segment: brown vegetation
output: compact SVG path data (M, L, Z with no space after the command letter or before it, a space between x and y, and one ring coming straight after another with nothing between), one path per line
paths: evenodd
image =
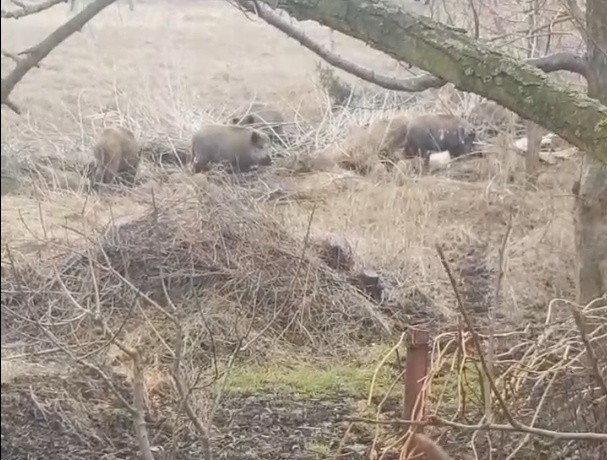
M450 85L415 96L373 90L342 74L335 74L357 91L335 107L326 88L315 86L316 58L284 35L221 1L141 5L131 13L121 6L109 8L53 52L9 93L27 117L2 110L3 169L2 226L2 452L9 457L97 458L304 458L400 458L412 420L402 420L400 346L403 334L412 324L430 330L432 341L425 417L412 425L425 430L416 445L426 446L428 459L446 458L438 444L455 459L475 453L484 459L492 449L512 458L605 458L605 337L607 310L600 300L581 306L565 300L575 297L572 184L578 179L579 157L564 158L551 166L539 163L535 186L527 184L523 158L511 148L513 140L505 130L485 144L486 157L454 162L434 173L416 176L398 151L410 121L424 113L451 112L466 120L475 101ZM193 174L183 167L192 161L190 139L200 128L229 120L235 109L257 99L271 101L295 114L288 145L271 167L239 175ZM83 176L95 140L110 125L129 126L142 147L138 183L111 193L88 194ZM356 56L355 74L397 90L444 85L442 80L426 75L408 78L411 69L336 32L333 39L342 59L328 53L328 59L351 71L350 56ZM67 5L2 26L3 43L25 50L66 20ZM307 23L297 41L327 42L327 29ZM3 53L3 78L15 63ZM5 173L18 183L5 194ZM249 147L254 131L240 126ZM555 65L555 57L538 61L540 66Z
M267 104L257 103L252 103L242 115L234 117L230 120L231 124L249 126L264 131L272 138L280 138L283 136L285 119L281 112Z

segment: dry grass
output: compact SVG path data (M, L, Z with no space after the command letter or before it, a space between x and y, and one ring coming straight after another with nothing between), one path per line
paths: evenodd
M134 285L159 303L164 297L161 280L172 273L169 296L185 308L189 343L187 370L192 380L198 369L211 372L213 361L225 370L245 333L257 339L246 354L254 360L270 359L273 354L311 354L318 359L341 352L344 357L373 340L391 342L410 322L431 319L436 330L449 329L456 319L453 294L433 247L438 241L445 247L468 299L482 319L491 300L500 242L512 215L513 229L507 252L508 263L498 312L502 328L545 317L546 304L554 297L573 298L573 231L569 191L578 171L575 161L568 160L544 169L535 188L525 186L521 158L503 148L484 159L454 162L449 169L419 177L404 162L390 172L377 168L364 177L341 169L318 153L336 150L352 129L399 110L411 115L427 110L467 113L473 100L467 96L455 100L451 87L434 91L403 108L390 105L358 99L356 107L332 112L327 95L316 86L316 57L280 33L218 0L200 4L179 1L177 9L154 3L138 6L133 14L123 5L107 9L79 34L74 35L19 84L13 98L29 112L21 118L2 110L2 157L20 181L17 193L2 196L3 306L3 382L41 381L56 370L57 354L31 354L50 347L30 321L42 314L67 321L74 312L59 278L80 304L89 308L96 295L90 284L93 273L101 287L103 309L111 326L119 327L137 294L116 277L129 264ZM222 119L254 97L276 101L286 111L294 137L289 156L257 180L193 177L178 168L163 168L144 160L140 182L132 189L89 194L81 173L89 160L92 141L105 123L125 123L141 140L184 144L201 123ZM302 252L308 231L312 238L329 233L341 234L351 242L358 264L382 270L392 284L387 304L378 309L309 251ZM174 330L142 303L135 320L122 330L124 343L144 347L147 358L146 384L151 397L156 389L168 398L165 345ZM67 7L59 6L46 14L3 24L2 39L16 50L28 47L66 19ZM334 34L339 51L384 72L407 75L395 62L348 38ZM61 329L61 340L77 340L82 351L98 347L101 341L91 324L78 322L78 331ZM99 361L120 375L129 374L114 346ZM129 215L119 241L102 235L108 221ZM35 295L18 293L16 275L27 276ZM316 25L305 26L313 37L327 42L328 31ZM293 173L293 163L307 161L308 173ZM23 333L43 340L34 347ZM11 64L2 57L2 74ZM274 201L277 190L287 198ZM210 359L211 338L217 341ZM200 301L208 310L200 316ZM5 304L14 315L5 317ZM157 429L166 421L155 419Z

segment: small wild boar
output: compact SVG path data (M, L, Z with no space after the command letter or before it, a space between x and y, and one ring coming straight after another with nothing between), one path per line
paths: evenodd
M191 148L193 167L193 172L198 173L204 170L209 170L212 163L221 163L229 165L233 171L248 171L254 165L268 166L272 163L268 148L270 144L269 138L266 134L248 127L231 125L206 125L193 135Z
M264 132L274 139L283 137L284 132L283 127L285 120L281 112L267 104L259 103L254 103L240 116L234 117L230 120L230 124L253 127Z
M520 117L513 112L491 100L483 100L473 107L468 117L468 121L481 128L482 133L489 137L493 137L503 131L510 132L514 132L517 123L520 123Z
M471 152L477 135L471 124L460 118L449 114L425 114L410 120L407 126L407 133L403 145L406 156L419 156L424 158L426 165L428 165L430 153L435 152L449 151L451 157L457 157Z
M390 169L390 164L398 161L397 152L401 149L406 133L407 118L401 114L390 118L383 118L375 120L366 126L358 126L350 131L337 151L338 158L336 162L346 169L356 170L361 173L366 174L373 170L378 162Z
M108 184L116 181L125 185L132 185L134 184L140 161L140 151L139 146L132 132L124 127L117 126L104 129L93 149L95 161L94 176L95 185L102 183Z
M391 118L384 118L377 120L369 125L367 132L372 144L377 146L377 152L380 158L387 158L395 160L394 153L401 147L407 136L409 119L403 115L398 115Z

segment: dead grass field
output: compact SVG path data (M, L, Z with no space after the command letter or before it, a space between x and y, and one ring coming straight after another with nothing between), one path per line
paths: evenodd
M83 235L97 234L113 217L140 216L150 209L152 201L184 203L190 191L210 189L212 181L186 173L162 171L143 163L143 182L132 190L89 195L75 171L90 159L91 142L104 124L120 122L132 129L138 138L173 137L188 141L197 125L224 117L237 106L254 98L276 101L289 114L287 118L316 127L310 130L320 152L355 125L382 116L376 110L330 114L327 99L317 83L316 63L319 59L293 41L260 21L249 20L239 11L220 1L137 4L135 13L124 5L109 7L83 30L59 47L15 89L13 99L26 110L22 117L2 110L2 154L26 178L16 193L2 196L3 278L8 255L18 263L61 255L61 248L84 248L88 245ZM579 169L575 159L545 166L534 189L524 186L523 165L520 156L506 151L480 159L458 162L449 170L418 178L410 171L359 176L336 168L293 175L269 171L262 176L270 189L280 184L301 199L291 199L281 206L258 205L288 232L301 251L313 207L310 235L321 236L328 233L344 235L351 242L359 262L386 272L399 282L395 291L403 299L421 291L430 301L419 308L439 319L437 330L449 329L455 322L454 297L434 247L437 242L444 245L470 302L483 303L477 296L491 295L494 289L499 246L512 215L512 232L507 251L508 261L497 315L503 330L523 326L544 317L548 301L558 297L574 298L571 188ZM328 458L328 448L343 430L333 430L322 424L366 396L373 368L398 337L404 324L393 322L392 337L369 342L347 344L339 353L315 348L312 343L303 346L286 345L278 335L261 341L265 351L256 360L254 354L235 365L233 386L228 385L226 406L218 410L218 427L227 427L230 414L248 406L259 424L264 423L280 431L265 433L282 441L257 451L258 458ZM15 385L5 404L18 404L28 399L26 387L38 383L44 387L38 398L51 400L47 382L61 381L67 394L79 394L64 414L84 413L85 397L78 393L86 383L73 370L58 368L56 355L32 355L26 339L10 332L3 319L2 385ZM68 9L62 5L44 14L6 23L2 29L2 41L16 51L29 47L67 19ZM324 393L337 409L314 408L314 423L323 425L305 441L291 439L292 430L304 423L290 399L245 399L287 389L319 401ZM126 328L125 342L144 345L160 355L148 356L150 366L145 378L152 406L155 391L162 392L170 377L162 373L160 346L152 333L139 327ZM379 71L407 75L394 61L336 33L337 50ZM235 456L225 458L248 458L244 452L255 446L235 447L219 432L216 442ZM103 458L127 458L132 447L122 436L113 453L105 449ZM305 27L316 39L328 42L328 30L306 23ZM166 419L154 408L153 430L162 431ZM361 433L351 458L359 455L370 434ZM278 418L272 421L258 422L269 404ZM429 95L425 105L441 110L445 102ZM299 421L282 431L278 427L290 413ZM237 437L255 437L241 420ZM110 430L130 430L130 424L121 418ZM100 401L111 397L99 388L93 397ZM60 441L54 458L81 458L60 452ZM111 412L110 403L99 403L99 413ZM27 421L14 422L33 429L47 430ZM11 63L2 58L4 76ZM419 106L401 108L411 112L419 111ZM14 446L14 459L24 451ZM87 449L101 448L91 440ZM82 421L83 426L95 425L93 420ZM26 410L35 420L35 407ZM448 107L457 113L462 107Z

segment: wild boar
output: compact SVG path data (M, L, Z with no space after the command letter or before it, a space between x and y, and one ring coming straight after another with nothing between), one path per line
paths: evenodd
M268 149L270 142L269 138L266 134L248 127L231 125L206 125L193 135L191 148L193 167L193 172L197 173L209 169L213 163L220 163L229 165L233 171L249 171L254 165L269 166L272 162Z
M95 185L102 183L108 184L116 181L124 185L133 185L136 177L140 161L140 151L139 146L132 132L126 128L118 126L104 129L101 134L93 149L95 161L94 178Z

